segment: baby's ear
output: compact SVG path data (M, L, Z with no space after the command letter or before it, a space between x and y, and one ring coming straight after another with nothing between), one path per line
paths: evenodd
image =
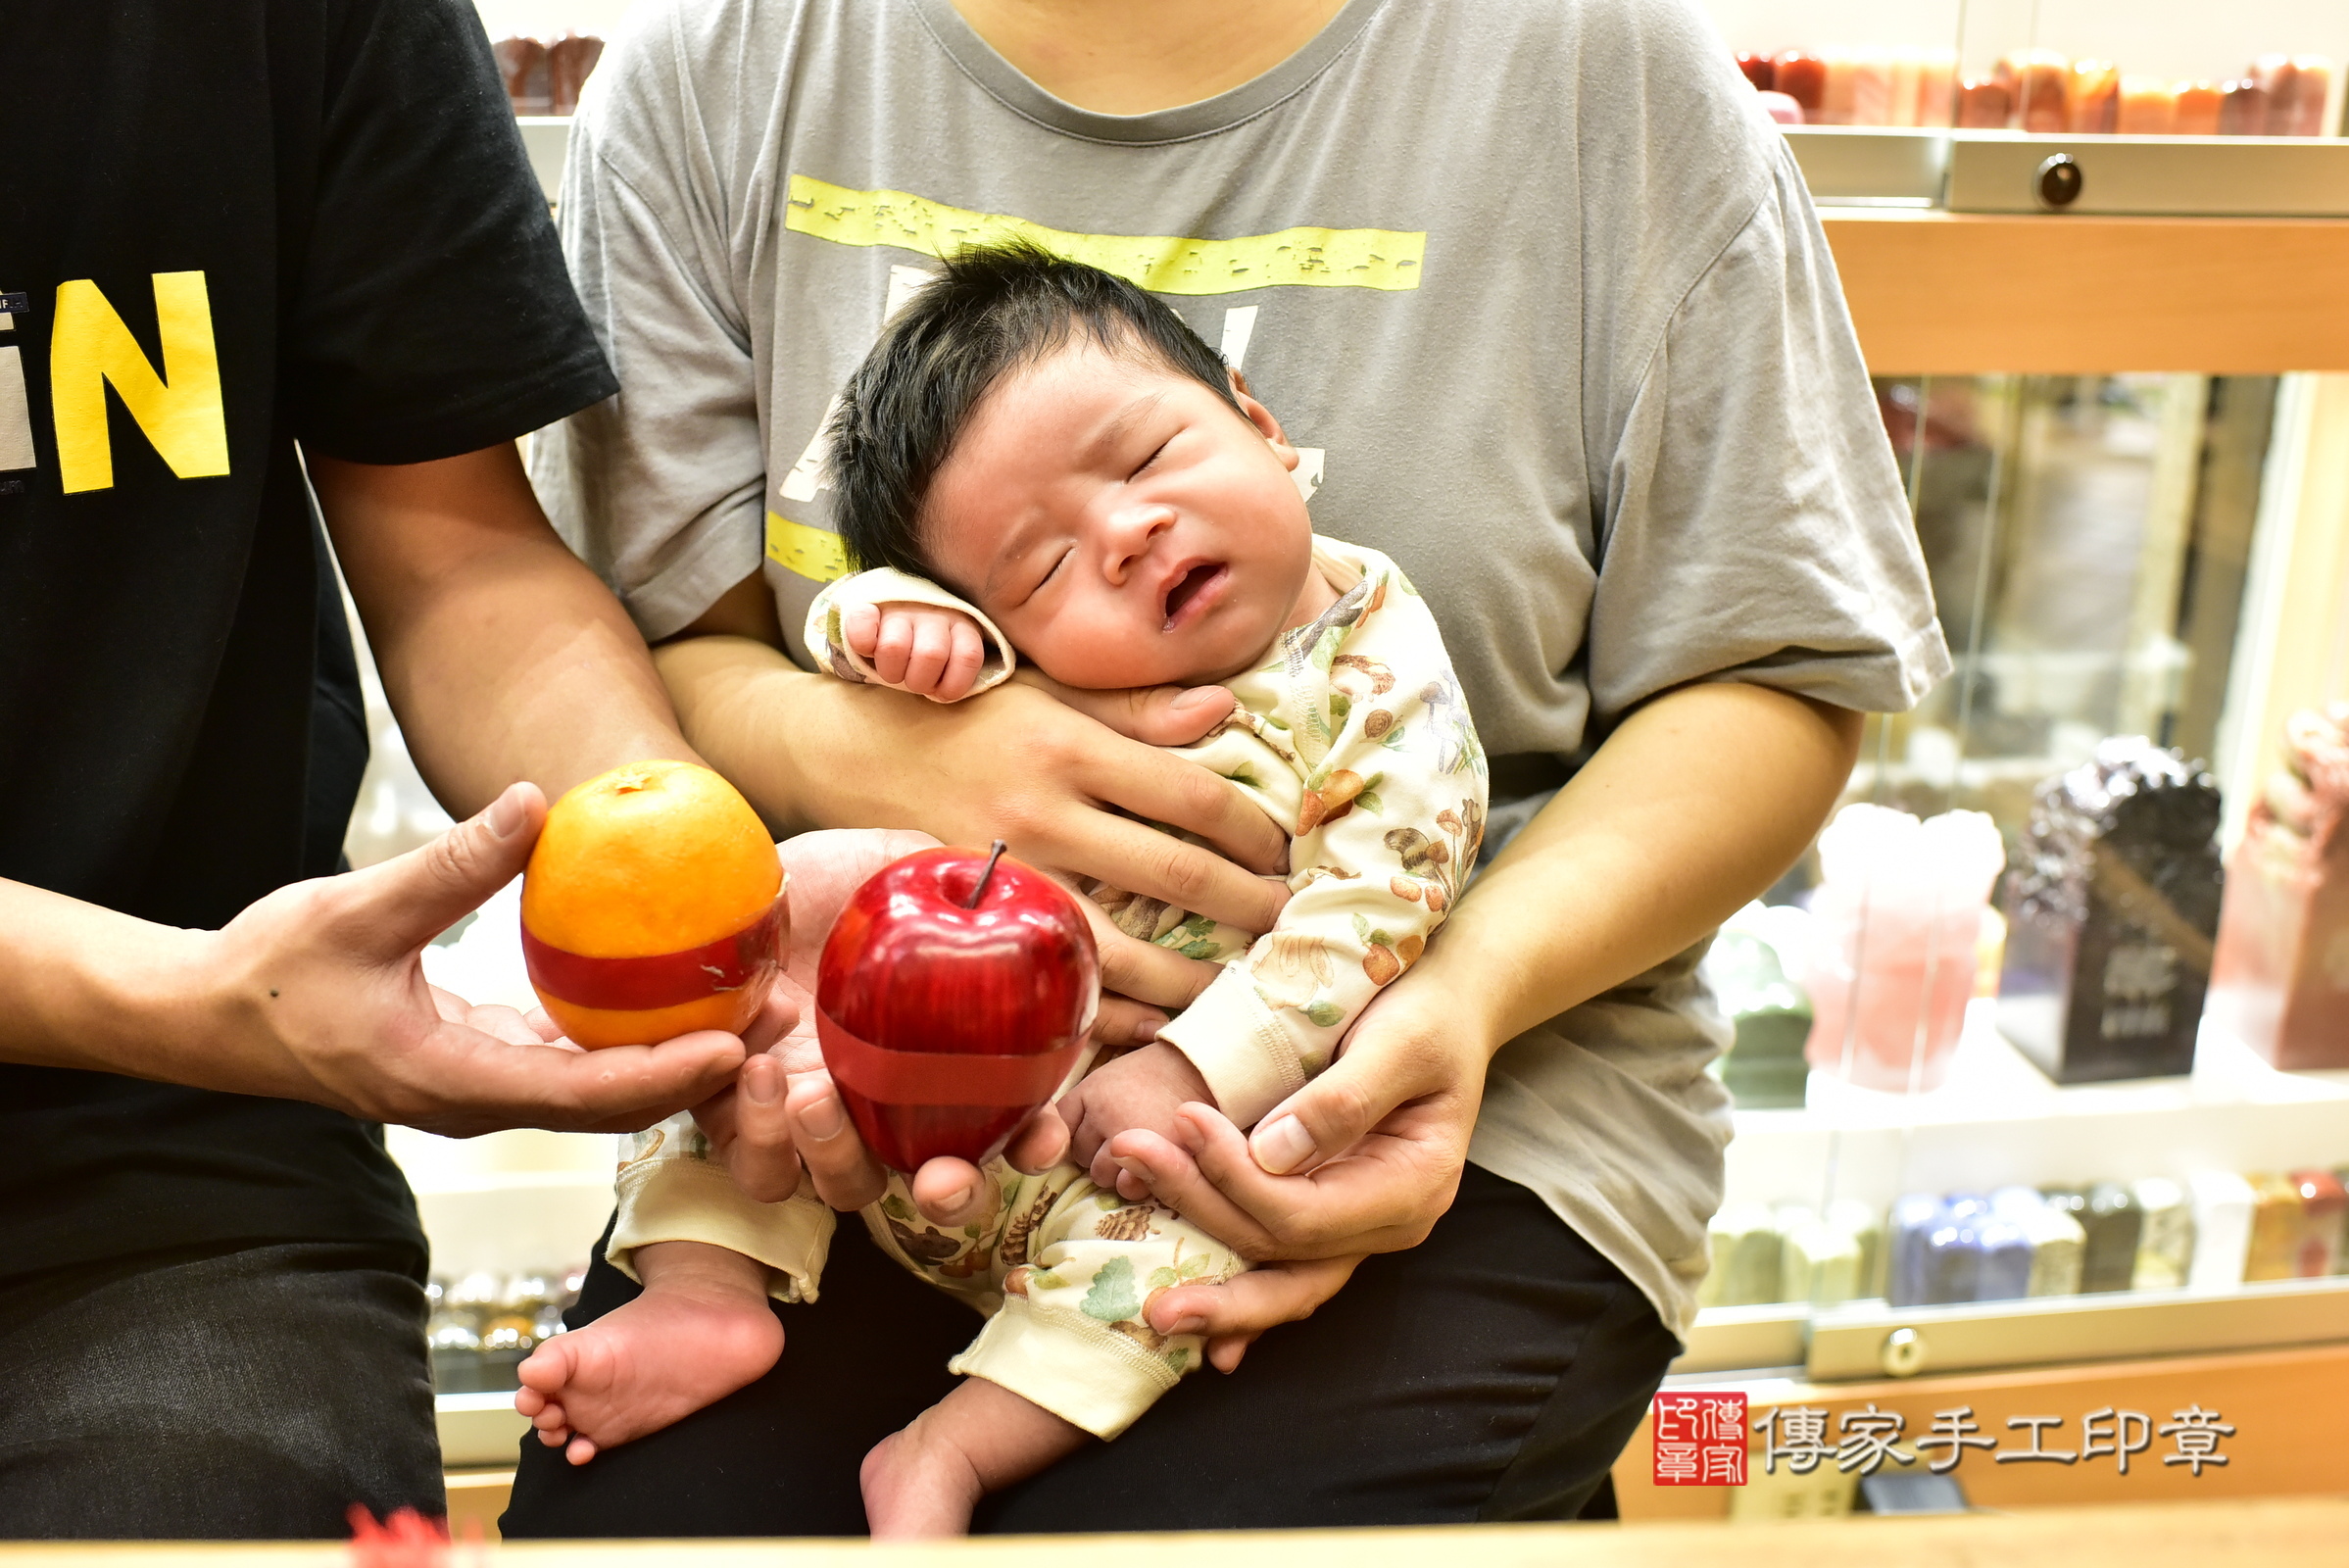
M1228 368L1236 401L1242 414L1269 443L1286 467L1295 470L1301 459L1290 442L1277 418L1249 390L1245 377L1238 368Z

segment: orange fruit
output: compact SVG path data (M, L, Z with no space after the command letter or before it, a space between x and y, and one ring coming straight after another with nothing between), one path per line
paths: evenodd
M524 949L534 989L551 1016L576 1044L589 1048L653 1043L700 1028L740 1033L758 1012L773 980L783 940L782 873L771 837L741 794L716 773L690 763L656 759L616 768L576 786L552 806L526 870L520 907Z

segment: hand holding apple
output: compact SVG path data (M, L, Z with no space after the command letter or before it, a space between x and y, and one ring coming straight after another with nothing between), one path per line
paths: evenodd
M977 1161L990 1157L1061 1084L1078 1058L1099 995L1099 962L1090 925L1071 895L1043 873L1003 855L1000 841L990 857L954 847L924 851L886 865L852 896L827 939L817 976L817 1029L835 1087L865 1145L885 1163L907 1172L942 1154Z

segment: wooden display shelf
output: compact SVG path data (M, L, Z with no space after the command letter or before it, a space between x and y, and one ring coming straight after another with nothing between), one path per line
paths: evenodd
M1019 1537L878 1548L860 1541L727 1542L554 1542L457 1549L449 1554L450 1568L491 1563L567 1568L630 1568L648 1561L713 1568L1080 1568L1112 1558L1129 1568L1192 1568L1204 1553L1243 1568L1417 1568L1430 1561L1468 1559L1482 1568L1715 1568L1731 1560L1745 1568L1812 1568L1839 1562L1944 1565L1948 1568L2080 1568L2086 1564L2125 1563L2130 1568L2209 1568L2213 1564L2255 1562L2266 1568L2338 1568L2349 1533L2349 1498L2270 1503L2202 1503L2052 1510L2021 1515L1802 1521L1730 1534L1720 1525L1615 1526L1598 1524L1142 1536ZM211 1568L247 1561L272 1568L351 1568L354 1558L339 1543L190 1544L37 1544L0 1545L0 1568Z
M1879 375L2190 371L2219 374L2349 370L2349 220L1975 215L1933 211L1826 208L1822 217L1871 371Z

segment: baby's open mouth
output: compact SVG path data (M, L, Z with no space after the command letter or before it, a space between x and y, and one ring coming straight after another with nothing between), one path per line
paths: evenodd
M1223 574L1226 568L1221 563L1206 563L1192 568L1170 588L1164 602L1164 621L1170 628L1181 614L1185 607L1203 589Z

